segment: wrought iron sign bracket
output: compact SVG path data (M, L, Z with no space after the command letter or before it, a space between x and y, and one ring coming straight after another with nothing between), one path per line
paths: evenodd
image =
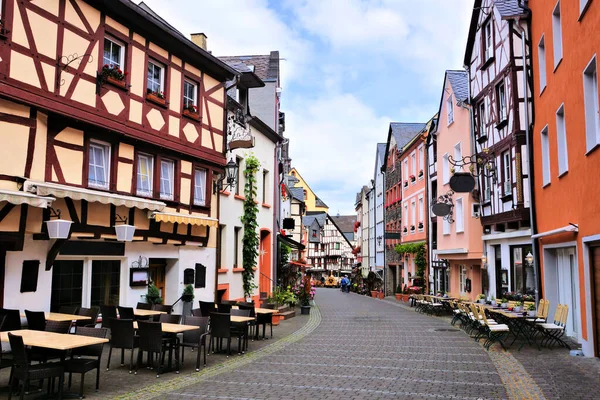
M57 89L65 84L65 80L61 78L63 72L72 64L76 62L78 66L85 57L89 58L88 59L87 63L93 62L93 55L89 54L85 54L80 56L76 53L73 54L65 56L61 56L57 58L56 66L58 67L58 72L55 84Z

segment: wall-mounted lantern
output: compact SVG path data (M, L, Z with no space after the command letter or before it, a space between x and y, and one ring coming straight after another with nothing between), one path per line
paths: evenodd
M46 221L47 231L48 229L48 235L50 239L68 239L71 225L74 222L70 221L61 219L61 213L60 209L55 210L50 207L50 220ZM51 218L58 218L54 220Z
M116 213L115 219L115 223L119 223L122 225L115 225L115 230L118 241L125 242L131 242L133 239L133 237L136 227L132 225L127 224L127 217L122 217Z

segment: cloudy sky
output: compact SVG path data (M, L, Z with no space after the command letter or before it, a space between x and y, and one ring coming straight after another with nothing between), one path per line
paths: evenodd
M282 109L286 114L286 135L289 139L292 162L316 193L330 207L330 214L354 214L355 194L374 177L376 142L386 142L389 122L426 122L438 110L444 69L461 69L473 0L144 0L147 4L183 33L204 32L208 37L208 49L218 56L268 54L272 50L280 50L282 77Z

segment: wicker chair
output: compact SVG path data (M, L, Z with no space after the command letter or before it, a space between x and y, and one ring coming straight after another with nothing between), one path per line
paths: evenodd
M133 357L134 349L138 347L138 339L134 333L133 320L117 319L116 318L109 322L111 329L111 338L106 370L109 370L112 353L113 348L121 349L121 366L124 366L124 357L125 349L130 350L130 358L129 373L133 372Z
M58 311L59 313L75 315L82 315L78 313L80 307L76 306L61 306Z
M2 331L7 331L18 330L22 329L21 322L20 311L11 309L0 308L0 316L6 316L2 327Z
M208 317L185 316L184 319L184 324L187 325L197 326L201 329L190 331L185 331L183 334L183 338L180 344L181 350L181 362L184 363L184 350L186 346L197 350L196 371L199 371L200 365L201 351L204 347L204 366L206 366L206 337L208 334Z
M102 315L102 327L105 328L111 329L110 325L112 320L117 319L117 310L115 306L111 305L101 305L100 308L100 312Z
M181 315L177 314L161 314L157 317L159 317L159 321L157 322L174 324L179 324L181 320Z
M87 316L91 318L88 320L78 320L76 323L77 326L84 326L91 327L91 328L95 327L99 312L99 310L97 307L89 308L83 308L83 307L79 309L77 314L83 316Z
M211 312L215 312L215 303L213 302L209 302L199 301L199 304L201 312L201 316L205 317L209 317Z
M226 303L218 303L217 306L217 311L218 313L222 313L229 314L232 308L232 304Z
M119 317L121 319L128 319L133 320L135 319L134 310L132 307L129 307L117 306Z
M86 373L96 369L96 390L99 390L100 372L101 359L104 343L93 345L80 348L73 349L71 357L65 364L65 372L69 374L68 387L71 387L72 377L72 373L81 374L79 396L83 399L84 378ZM85 336L100 338L106 338L108 330L104 328L78 327L77 326L75 334Z
M45 313L42 311L33 311L25 310L25 313L27 321L28 330L44 331L46 326L46 322Z
M150 360L154 354L156 356L155 360L156 375L157 379L160 375L162 362L163 363L165 354L168 349L171 353L173 349L171 340L164 340L161 325L162 324L153 322L138 321L139 345L138 355L135 372L137 374L139 364L141 363L144 350L148 355ZM179 364L178 357L176 357L176 369L179 373Z
M259 313L261 314L256 314L256 337L258 340L258 334L259 328L262 324L263 330L262 339L264 340L265 339L266 327L268 324L270 327L270 333L271 339L273 336L273 326L272 322L273 314L269 313L270 314Z
M48 386L48 392L50 392L51 380L57 377L59 378L58 391L58 397L62 399L62 394L64 375L64 369L62 365L58 363L42 363L34 365L30 365L24 343L22 337L8 333L8 336L14 359L14 365L12 369L9 385L9 392L8 399L10 400L16 384L20 385L20 398L24 399L25 389L30 381L49 379Z
M227 358L231 353L231 338L239 332L234 332L231 327L231 315L223 313L211 313L210 318L210 338L209 347L214 351L214 346L218 344L220 350L222 339L227 339ZM242 352L241 342L243 335L239 334L238 337L238 355ZM213 340L215 339L219 339L219 343Z
M247 303L243 302L245 303L238 303L238 306L240 310L250 310L249 317L256 318L255 308L255 304L253 303ZM252 331L257 329L257 323L256 319L254 320L249 322L249 326L250 332L251 340L254 341L254 336L259 334L256 332L252 333Z
M154 310L159 311L165 312L169 315L172 311L172 305L155 304L153 307Z
M152 305L148 303L137 302L136 309L145 310L150 310L152 309Z

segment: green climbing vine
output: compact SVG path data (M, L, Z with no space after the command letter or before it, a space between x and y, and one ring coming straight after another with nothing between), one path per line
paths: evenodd
M421 242L419 243L408 243L400 244L395 247L395 251L401 255L408 254L414 254L415 265L417 269L416 274L417 279L414 280L416 286L420 286L424 288L426 286L425 277L425 270L427 266L425 242Z
M243 289L245 297L251 297L256 286L254 282L254 268L256 265L256 260L258 255L259 237L257 231L258 225L257 220L258 206L255 200L257 193L257 183L256 176L260 166L259 160L255 156L251 155L245 159L246 167L244 171L245 183L244 193L245 197L244 206L244 213L241 218L244 227L243 244L243 270L242 274L243 280Z

